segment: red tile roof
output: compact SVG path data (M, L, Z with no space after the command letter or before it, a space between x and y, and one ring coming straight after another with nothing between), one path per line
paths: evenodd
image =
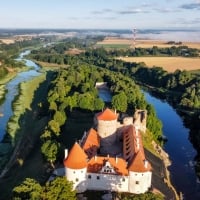
M68 157L64 160L64 166L72 169L81 169L87 167L87 156L83 150L77 142L73 145L73 146L69 153Z
M118 117L118 115L114 112L111 110L107 108L102 112L97 114L97 119L99 120L103 120L107 121L116 120Z
M122 175L128 175L127 165L125 160L121 158L117 158L117 161L116 158L110 157L105 157L95 156L97 157L93 157L90 161L89 159L88 165L88 169L87 167L88 172L94 173L98 173L102 168L105 164L107 160L108 161L114 169L115 170L117 174Z
M149 162L145 159L144 152L140 150L139 150L134 157L132 163L129 165L128 170L136 172L146 172L151 170L151 166Z
M88 131L87 136L82 146L82 147L88 156L90 158L96 155L97 153L97 151L100 146L100 138L96 131L97 130L95 130L92 128Z

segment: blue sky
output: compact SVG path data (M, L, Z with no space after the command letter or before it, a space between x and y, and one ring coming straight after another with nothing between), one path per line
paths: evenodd
M200 29L200 0L2 0L0 4L0 28L71 28L112 29L129 29L134 27L142 29L143 28L196 28Z

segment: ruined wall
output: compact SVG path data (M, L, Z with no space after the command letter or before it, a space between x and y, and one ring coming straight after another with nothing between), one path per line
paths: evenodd
M133 122L134 126L143 132L146 132L146 128L147 116L147 111L145 110L136 110L135 114L134 112Z

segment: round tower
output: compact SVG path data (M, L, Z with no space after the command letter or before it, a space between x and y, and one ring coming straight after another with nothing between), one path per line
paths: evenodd
M111 110L107 108L102 112L97 115L97 131L98 133L101 138L101 147L108 146L106 145L111 145L116 142L116 138L117 122L118 115L114 112Z
M67 180L72 181L73 183L73 188L77 190L77 192L83 192L87 190L87 181L86 177L87 173L87 156L84 151L76 141L69 153L69 155L66 155L65 160L64 158L65 173Z

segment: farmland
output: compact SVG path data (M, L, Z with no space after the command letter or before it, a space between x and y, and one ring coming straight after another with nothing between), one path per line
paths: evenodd
M127 48L133 46L133 40L124 38L111 37L107 37L102 41L97 43L98 46L104 46L105 48L108 47L112 46L127 47ZM160 48L165 48L173 46L179 46L179 44L168 44L168 41L156 40L141 39L137 39L135 42L135 47L138 48L151 48L154 46L156 46ZM184 46L184 45L189 47L190 48L195 48L200 49L200 43L190 42L183 42L180 44Z
M143 62L148 66L146 67L151 67L156 66L164 68L164 70L168 71L169 72L173 72L178 69L181 70L199 70L200 68L200 60L199 58L195 58L177 57L121 57L117 59L120 59L127 62L137 62L135 63Z

